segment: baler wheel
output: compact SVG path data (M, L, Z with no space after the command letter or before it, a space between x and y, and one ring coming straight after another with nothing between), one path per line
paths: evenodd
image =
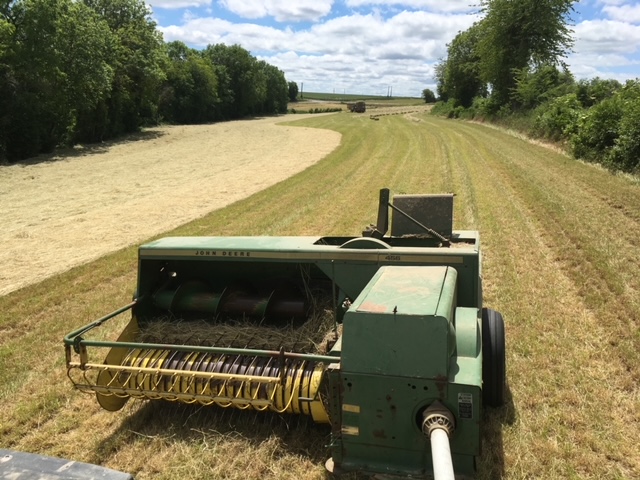
M505 402L506 380L505 337L504 321L502 315L498 312L494 310L483 308L482 313L482 338L483 360L482 370L483 382L483 401L485 405L496 407L502 406Z

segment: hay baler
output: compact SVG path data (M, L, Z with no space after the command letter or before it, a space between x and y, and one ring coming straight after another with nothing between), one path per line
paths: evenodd
M483 406L499 406L504 402L505 382L504 326L501 314L483 307L480 242L477 231L452 231L453 195L396 195L390 202L388 189L381 190L377 224L369 226L360 237L177 237L160 239L139 247L137 290L133 302L67 335L64 340L69 378L80 391L95 392L100 406L115 412L131 397L172 401L311 416L315 422L331 425L329 470L336 472L356 471L447 478L454 473L472 475L479 452ZM98 332L131 310L131 318L115 342L101 339ZM392 213L391 234L387 235L390 209Z

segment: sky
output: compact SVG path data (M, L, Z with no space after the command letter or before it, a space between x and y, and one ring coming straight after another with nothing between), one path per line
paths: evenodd
M435 91L434 67L446 54L447 45L458 32L465 30L480 18L476 0L146 0L166 42L178 40L199 50L210 44L240 45L255 57L277 67L283 71L288 82L295 81L302 92L341 93L420 97L425 87ZM576 79L599 77L622 81L640 78L640 3L624 0L582 0L575 3L575 10L570 19L575 41L573 51L565 60Z

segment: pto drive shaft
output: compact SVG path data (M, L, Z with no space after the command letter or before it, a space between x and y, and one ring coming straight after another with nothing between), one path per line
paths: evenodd
M434 480L455 480L452 460L450 448L449 439L455 428L455 420L452 414L443 404L436 400L423 413L423 419L421 427L423 433L430 439L434 477Z

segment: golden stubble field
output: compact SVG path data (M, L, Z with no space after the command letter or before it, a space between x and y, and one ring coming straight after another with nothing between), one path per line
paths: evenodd
M379 121L342 113L304 119L296 125L332 130L343 136L339 146L324 158L286 180L169 232L173 235L356 235L376 217L378 188L389 187L396 193L456 192L454 223L457 229L479 229L484 252L483 277L485 305L504 313L507 338L508 403L503 409L486 409L483 420L483 451L478 460L478 479L640 479L640 235L640 180L618 176L492 128L419 114L383 116ZM127 303L135 286L136 249L132 246L0 297L0 446L99 464L135 474L137 480L186 478L225 479L270 478L323 479L329 430L294 416L284 417L157 402L129 402L121 412L102 411L92 396L75 392L66 376L62 339L65 334ZM108 331L116 336L119 326Z
M11 166L0 166L0 201L2 208L0 219L0 295L4 294L115 250L135 243L221 208L285 179L318 161L339 145L341 136L336 131L278 126L286 116L197 126L172 126L149 129L126 140L81 148Z

